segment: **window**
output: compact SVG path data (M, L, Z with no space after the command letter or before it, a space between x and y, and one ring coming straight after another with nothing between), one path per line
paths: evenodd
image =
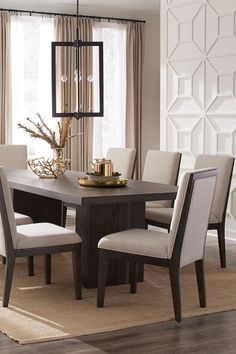
M12 16L11 27L11 51L12 73L12 108L13 112L12 133L12 140L13 144L27 144L29 155L42 156L51 154L51 150L48 144L38 139L34 140L26 133L17 127L17 123L20 122L25 125L29 125L26 119L27 117L34 118L35 113L40 113L47 123L51 126L56 124L56 120L52 120L51 107L51 42L53 39L53 19L33 16Z
M93 29L93 40L103 41L104 49L104 117L100 118L94 118L94 122L93 157L99 157L106 156L107 149L111 146L121 147L125 147L125 109L126 87L126 26L122 24L108 23L103 22L99 23L96 23Z
M51 150L48 144L38 139L34 140L26 133L17 127L18 122L29 126L26 117L34 118L35 113L40 113L50 127L54 128L57 122L57 118L52 118L51 105L51 43L54 39L54 25L53 18L49 18L36 16L22 16L12 16L11 31L12 91L13 95L12 106L13 111L12 140L13 144L27 143L28 147L29 155L36 157L51 155ZM110 146L125 147L125 115L126 81L126 26L122 24L100 22L95 24L93 30L93 40L103 41L104 47L104 117L100 118L98 117L94 118L93 143L93 157L99 157L105 156L107 150Z

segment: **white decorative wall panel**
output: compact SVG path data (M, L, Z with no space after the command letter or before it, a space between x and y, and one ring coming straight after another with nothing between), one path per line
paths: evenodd
M224 154L231 154L236 155L236 0L161 0L161 95L161 149L182 151L182 170L192 168L196 157L199 153ZM228 236L236 238L236 177L234 173L232 184L228 212Z

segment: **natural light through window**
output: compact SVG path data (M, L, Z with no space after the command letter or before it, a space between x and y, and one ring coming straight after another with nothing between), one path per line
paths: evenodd
M51 101L51 43L54 39L54 25L53 18L42 17L38 16L12 16L11 25L11 53L12 75L12 108L13 112L12 133L12 144L28 144L28 152L31 157L51 156L52 152L48 144L38 139L34 139L16 126L18 122L27 125L27 117L34 119L37 112L42 116L48 126L55 129L57 119L52 118ZM126 96L126 26L123 24L100 22L94 23L93 32L93 41L103 41L104 45L104 117L100 118L98 117L94 118L93 141L93 157L99 157L106 156L107 149L112 146L119 147L125 147L125 118ZM94 57L94 68L98 67Z
M56 120L52 118L51 107L51 43L53 40L53 19L33 16L12 16L11 27L11 50L12 72L12 108L13 112L12 133L12 144L27 144L29 156L42 156L52 154L48 144L37 139L29 138L31 137L16 126L18 122L28 125L26 118L28 117L35 119L35 113L40 113L47 123L52 127L56 124Z

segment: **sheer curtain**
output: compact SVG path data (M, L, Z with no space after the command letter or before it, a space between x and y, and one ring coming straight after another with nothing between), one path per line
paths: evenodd
M10 17L9 13L5 12L0 12L0 86L1 90L0 99L0 144L11 143L11 84L10 57Z
M143 50L144 23L128 23L127 28L127 76L126 80L127 84L126 111L126 146L132 148L136 148L137 153L137 157L135 174L136 178L141 178L141 137L142 115L142 78L143 56Z
M104 49L104 117L98 117L94 118L94 129L93 138L94 142L93 147L93 157L102 157L106 156L107 149L111 146L121 147L125 147L125 118L126 96L126 25L122 24L102 22L93 24L93 41L103 41Z
M35 138L35 140L22 130L17 127L17 122L30 126L26 119L28 117L36 121L35 113L39 113L51 128L56 128L57 120L52 118L51 109L51 43L53 40L53 19L44 17L13 15L11 17L11 55L12 77L12 142L15 144L28 144L29 155L37 157L44 156L51 156L52 152L49 145L45 142Z
M78 120L73 118L72 122L71 133L73 135L78 134L78 136L70 140L67 147L68 149L68 156L71 160L71 170L88 171L89 161L92 161L93 131L93 118L82 118ZM64 16L55 16L55 35L56 41L68 41L73 42L76 38L76 18ZM79 38L83 41L92 41L92 20L88 18L79 18ZM75 67L73 51L69 52L68 50L61 55L60 62L62 70L61 74L63 74L63 70L73 76ZM92 65L92 51L88 48L83 51L80 57L81 72L87 77L90 74ZM81 91L80 89L82 103L86 103L88 100L88 86L84 85ZM68 104L70 109L76 105L74 105L75 95L75 89L74 94L70 96Z

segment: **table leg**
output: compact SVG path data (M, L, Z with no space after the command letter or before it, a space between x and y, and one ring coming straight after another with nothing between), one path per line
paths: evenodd
M92 288L97 287L98 261L98 254L97 243L102 237L108 234L113 233L131 228L145 228L145 202L139 202L137 203L125 203L100 205L85 205L77 207L76 229L82 239L82 275L83 285L87 288ZM109 264L108 285L128 283L129 279L128 264L117 260L111 260ZM140 282L143 278L143 267L140 267L139 280Z

